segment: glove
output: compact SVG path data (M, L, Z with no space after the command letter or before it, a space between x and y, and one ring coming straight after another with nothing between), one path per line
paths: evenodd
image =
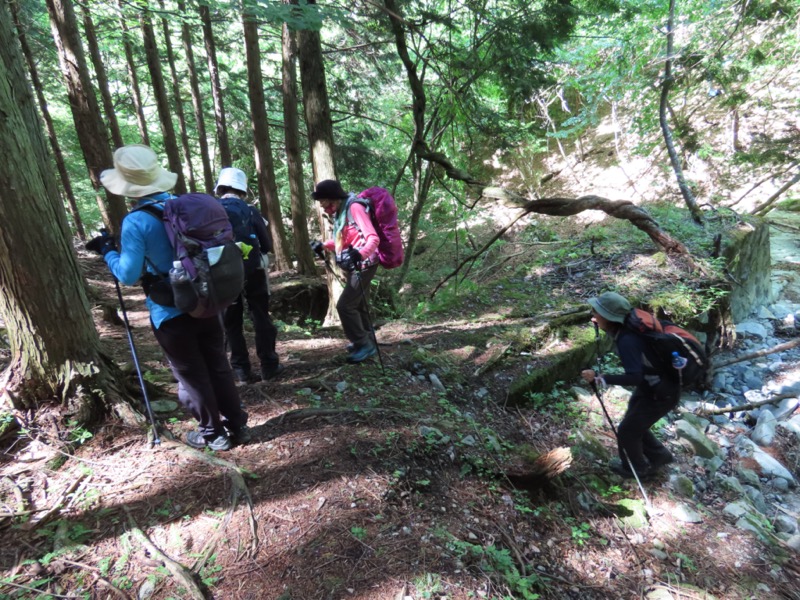
M358 250L357 250L351 246L347 250L346 252L349 256L350 261L355 269L355 270L360 271L362 270L362 257Z
M347 272L357 271L361 271L361 263L362 259L360 253L351 247L342 252L337 261L340 268Z
M324 249L323 244L320 240L315 240L310 243L310 247L317 257L324 260Z
M85 249L96 253L104 257L109 251L117 249L114 237L108 234L107 230L101 228L101 234L85 244Z

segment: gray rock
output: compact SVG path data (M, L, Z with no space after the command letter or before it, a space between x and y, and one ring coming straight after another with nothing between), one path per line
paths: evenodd
M795 534L785 541L787 545L796 551L800 552L800 534Z
M764 341L768 334L767 328L763 324L756 321L746 321L735 325L736 334L748 338L756 338Z
M800 403L800 399L796 397L794 398L783 398L771 411L778 421L785 418L794 413L794 412Z
M157 413L167 413L172 412L178 409L178 403L174 401L170 400L152 400L150 403L152 410Z
M434 373L429 374L429 378L433 388L438 392L442 392L443 393L447 391L445 387L440 380Z
M345 381L341 381L336 384L335 388L337 392L343 392L347 389L348 385L349 384Z
M723 514L728 515L734 518L734 519L738 519L749 513L753 509L744 501L739 500L731 503L727 505L723 508Z
M689 498L694 497L695 491L694 485L691 479L683 475L672 475L670 478L670 485L672 489L677 495Z
M770 455L765 452L752 441L744 436L739 436L735 442L741 456L751 458L757 462L760 468L761 473L768 477L780 477L786 479L793 488L796 484L795 479L785 466Z
M771 445L774 439L777 422L775 417L770 410L765 409L761 411L756 425L751 434L752 441L761 446L767 446Z
M770 488L778 492L787 492L789 489L789 483L785 478L778 477L770 480L769 485Z
M760 480L758 474L753 470L743 466L740 462L736 467L736 471L738 478L740 481L752 486L756 486L756 487L760 485Z
M701 430L685 419L681 419L675 423L675 432L678 438L686 441L696 455L706 458L711 458L722 454L721 450L715 443L705 436Z
M686 504L680 503L673 509L671 514L673 517L682 522L691 523L701 523L703 520L702 516L695 510Z
M735 477L718 474L721 486L726 489L733 491L739 494L744 494L744 487L740 481Z
M754 508L763 515L770 511L767 504L763 493L758 489L752 486L744 486L745 494L751 501Z
M793 534L797 532L798 525L797 520L785 515L780 515L775 518L773 525L776 531L782 533Z
M660 560L665 561L668 559L668 554L662 551L655 548L649 549L649 553L656 558Z
M748 387L755 390L762 388L763 384L763 379L757 375L747 376L743 383Z

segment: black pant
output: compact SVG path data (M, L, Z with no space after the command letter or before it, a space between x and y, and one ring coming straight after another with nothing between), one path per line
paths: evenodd
M231 428L236 429L246 424L247 414L243 411L231 370L225 351L223 331L218 316L200 320L185 314L163 322L159 328L153 328L156 339L167 356L178 384L178 400L198 420L200 433L205 436L215 436L224 432L222 416L229 423Z
M262 371L268 371L277 367L279 363L279 358L276 352L277 329L271 319L269 312L269 294L265 279L266 275L263 270L257 270L253 276L249 277L243 293L235 302L227 308L224 314L224 323L228 346L231 353L230 362L233 367L249 373L251 368L248 349L243 331L244 303L246 299L249 314L254 326L256 353L260 361Z
M628 466L628 459L637 472L646 470L650 464L650 459L662 458L670 454L669 450L660 442L650 430L650 427L676 407L680 398L680 384L663 380L653 387L645 382L636 387L629 401L627 410L618 427L618 452L623 465Z
M368 311L368 303L371 282L377 270L377 264L358 272L354 271L347 273L346 284L340 296L336 306L345 335L350 342L359 347L372 343L372 334Z

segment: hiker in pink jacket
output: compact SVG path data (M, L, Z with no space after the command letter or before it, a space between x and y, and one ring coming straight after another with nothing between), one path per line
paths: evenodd
M325 251L335 252L336 263L346 275L346 285L337 303L337 310L346 336L350 342L347 349L350 354L348 362L359 363L376 354L377 350L375 343L368 312L370 285L378 266L378 251L379 238L365 206L352 194L347 194L337 180L325 180L318 182L311 196L321 203L323 210L333 219L333 238L323 243Z

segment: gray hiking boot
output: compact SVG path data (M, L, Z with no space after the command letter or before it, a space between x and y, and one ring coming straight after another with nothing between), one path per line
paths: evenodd
M213 435L208 437L195 430L186 434L186 444L197 449L203 449L207 448L216 451L224 451L229 450L234 446L230 438L224 434Z

